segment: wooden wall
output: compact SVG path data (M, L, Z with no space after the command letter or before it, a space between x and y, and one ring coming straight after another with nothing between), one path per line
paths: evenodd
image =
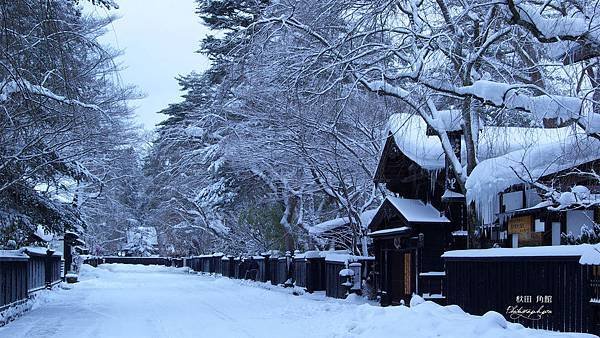
M590 332L594 330L593 312L598 310L590 302L592 296L590 267L578 264L578 257L499 257L495 258L463 259L450 258L446 259L446 288L445 293L448 303L459 305L464 311L476 315L481 315L491 310L498 312L511 321L520 323L530 328L576 332ZM521 316L512 313L520 307L527 309L540 309L552 311L539 317L535 316Z

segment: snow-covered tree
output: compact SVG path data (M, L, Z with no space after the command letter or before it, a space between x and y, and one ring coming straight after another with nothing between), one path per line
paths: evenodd
M113 18L99 19L84 17L74 2L65 0L44 2L23 0L3 2L0 6L0 16L3 24L0 30L0 42L3 46L0 58L0 108L3 112L0 117L0 219L5 240L14 238L20 245L28 241L27 237L41 225L48 231L60 234L66 230L84 232L85 218L82 214L85 201L91 196L99 194L110 163L111 151L119 148L135 133L130 123L131 112L124 102L132 93L131 88L120 88L113 82L115 67L113 60L115 52L101 46L96 40ZM104 0L96 3L107 5L113 2Z
M595 31L597 27L596 2L548 1L542 4L534 1L466 2L450 0L425 1L351 1L309 2L282 1L271 4L258 21L240 34L251 38L255 48L247 50L247 58L261 60L270 67L280 65L274 86L296 93L305 93L320 96L336 91L340 100L348 98L355 89L370 91L391 99L397 110L418 114L439 138L462 193L467 193L466 181L478 163L478 138L481 125L523 125L549 128L575 123L591 137L597 137L599 122L594 96L597 92L593 57L597 50ZM464 137L464 157L457 156L448 137L449 128L441 111L452 107L459 112L460 128Z

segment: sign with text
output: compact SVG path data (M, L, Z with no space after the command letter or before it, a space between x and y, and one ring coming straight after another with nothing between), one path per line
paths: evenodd
M517 295L515 298L515 304L507 307L506 314L511 320L525 319L528 320L537 321L542 319L547 316L551 316L552 312L551 308L552 304L552 295L538 295L534 296L530 295Z
M523 234L531 232L532 228L532 216L521 216L512 218L508 221L508 234Z

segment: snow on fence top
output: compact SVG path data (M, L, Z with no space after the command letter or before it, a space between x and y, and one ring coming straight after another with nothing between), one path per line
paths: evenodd
M544 176L556 173L600 158L600 141L594 138L589 137L579 128L569 128L570 133L539 143L523 149L511 152L502 156L485 160L479 163L472 172L466 182L467 196L467 203L474 202L478 214L485 224L493 222L499 207L499 193L504 191L511 186L529 180L535 181Z
M450 251L443 253L442 258L483 258L506 257L579 257L579 263L583 265L600 265L600 244L582 244L580 245L539 246L535 247L507 248L475 249Z
M392 133L395 142L404 155L426 170L439 170L445 168L445 158L441 143L437 136L430 136L426 134L427 124L419 115L401 113L392 115L389 119L387 129ZM550 143L558 139L563 139L572 133L573 129L569 127L548 129L540 128L483 126L480 132L478 145L478 159L482 160L497 157L513 151L528 148L535 145ZM466 158L466 147L462 146L461 158Z
M451 222L436 209L436 208L429 204L417 199L408 199L389 196L385 198L405 217L408 222L425 223L448 223Z
M324 222L316 225L309 228L309 233L313 235L319 235L323 233L345 225L350 223L349 217L341 217ZM375 215L378 209L372 209L364 212L360 215L361 225L364 229L367 227Z
M25 254L19 250L0 250L0 259L1 261L22 260L28 260L29 257Z
M37 255L47 255L47 253L49 249L44 247L40 247L26 246L28 247L23 247L18 250L22 252L23 253L31 253ZM60 253L53 250L52 256L61 256L61 254Z
M374 260L374 257L370 256L357 256L349 254L348 253L344 254L337 252L333 253L327 254L325 256L325 262L329 262L350 263L362 260Z

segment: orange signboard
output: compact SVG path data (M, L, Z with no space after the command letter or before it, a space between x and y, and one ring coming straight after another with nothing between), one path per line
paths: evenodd
M511 218L508 222L508 234L523 234L528 233L532 231L532 216L522 216L518 217Z

